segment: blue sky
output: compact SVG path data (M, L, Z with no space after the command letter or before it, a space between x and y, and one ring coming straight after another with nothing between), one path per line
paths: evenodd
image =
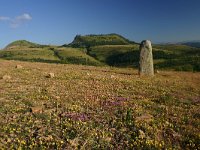
M0 0L0 48L2 48L12 41L16 40L25 39L36 43L61 45L72 41L75 35L79 34L83 35L88 34L96 34L117 33L122 35L131 40L139 42L145 39L149 39L154 42L174 42L192 40L200 40L200 0Z

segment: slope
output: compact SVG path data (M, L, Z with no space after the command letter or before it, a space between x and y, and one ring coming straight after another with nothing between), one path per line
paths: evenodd
M0 51L0 58L6 59L9 60L13 60L32 61L38 62L57 63L71 63L75 64L94 65L101 65L101 63L85 53L84 49L74 48L69 48L54 46L42 46L37 44L33 44L30 42L18 41L12 43L7 46L4 50Z

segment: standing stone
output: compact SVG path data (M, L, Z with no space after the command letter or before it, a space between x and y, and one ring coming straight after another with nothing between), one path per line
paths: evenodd
M151 42L149 40L145 40L141 42L140 47L140 54L139 69L139 75L141 76L145 75L143 76L154 76L153 58L152 49Z

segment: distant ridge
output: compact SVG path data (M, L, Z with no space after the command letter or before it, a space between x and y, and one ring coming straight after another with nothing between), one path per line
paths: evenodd
M68 45L64 45L64 46L79 47L87 47L103 45L122 45L135 44L135 42L129 40L120 35L114 33L112 34L106 34L94 35L96 34L87 35L81 36L83 35L78 35L74 38L73 42Z
M179 42L175 42L161 43L156 44L158 45L183 45L193 47L200 48L200 40L196 40L194 41L187 41Z
M200 48L200 41L193 41L189 42L183 42L180 44L190 46L198 48Z

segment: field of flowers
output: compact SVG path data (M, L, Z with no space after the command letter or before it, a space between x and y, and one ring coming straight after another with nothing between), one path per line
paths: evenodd
M137 70L130 69L122 69L106 67L95 67L76 65L50 64L0 60L0 149L102 149L194 149L200 149L200 85L200 73L172 72L162 71L153 78L140 78L137 74ZM54 77L50 78L46 77L50 73L54 73ZM15 65L20 65L24 68L16 68Z

